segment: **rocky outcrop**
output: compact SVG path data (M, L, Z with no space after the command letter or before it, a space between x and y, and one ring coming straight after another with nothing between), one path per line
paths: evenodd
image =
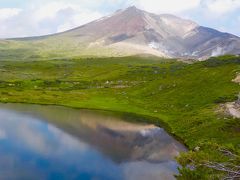
M223 105L222 105L221 109L224 111L225 115L231 116L235 118L239 118L240 120L240 94L239 92L238 99L234 102L229 102ZM238 73L235 79L232 80L232 82L238 83L240 86L240 74Z

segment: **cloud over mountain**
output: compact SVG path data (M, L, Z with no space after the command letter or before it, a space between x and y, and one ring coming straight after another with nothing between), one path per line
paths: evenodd
M151 0L77 0L31 0L27 1L13 0L2 0L0 6L0 21L1 25L0 30L0 38L11 37L17 37L32 36L50 34L63 31L70 28L76 27L96 19L104 15L106 15L118 9L123 9L129 6L134 5L149 12L160 14L161 13L169 13L184 17L189 17L199 23L206 26L210 26L223 31L227 31L235 34L240 35L240 30L239 21L235 20L239 17L240 4L240 0L167 0L157 0L159 1Z

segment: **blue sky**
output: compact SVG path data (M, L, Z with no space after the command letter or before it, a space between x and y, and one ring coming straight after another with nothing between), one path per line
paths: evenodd
M19 37L32 36L56 33L70 29L112 13L119 9L123 9L129 6L134 5L141 9L158 14L165 13L174 14L185 18L194 20L201 25L214 28L225 32L229 32L234 34L240 36L240 0L163 0L0 0L0 38Z

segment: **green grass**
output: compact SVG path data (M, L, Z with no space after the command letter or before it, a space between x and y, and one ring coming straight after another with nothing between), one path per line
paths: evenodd
M240 120L228 117L224 117L216 113L219 104L235 100L240 90L240 86L231 81L240 70L240 58L235 56L223 56L225 57L212 58L204 62L199 62L192 64L187 64L173 60L150 58L127 57L123 58L105 58L99 59L91 58L83 59L77 58L71 59L36 61L1 61L0 66L0 102L13 102L47 104L53 104L79 108L86 108L108 110L135 114L145 116L152 117L156 124L161 124L172 134L178 138L187 145L190 151L180 156L179 161L183 166L179 179L217 179L224 175L220 172L199 165L204 161L209 160L216 162L223 162L230 159L218 151L219 148L226 148L239 155L240 139ZM184 168L190 164L195 166L195 171ZM193 151L196 146L200 147L200 151Z

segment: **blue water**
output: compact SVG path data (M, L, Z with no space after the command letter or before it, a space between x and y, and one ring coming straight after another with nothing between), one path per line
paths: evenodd
M174 161L174 157L180 152L185 150L184 147L167 134L163 129L149 125L132 123L124 121L123 119L93 111L75 110L67 108L50 106L46 107L42 106L7 104L9 105L0 105L0 179L44 179L55 180L68 179L91 180L141 180L174 179L173 175L177 173L178 164Z

